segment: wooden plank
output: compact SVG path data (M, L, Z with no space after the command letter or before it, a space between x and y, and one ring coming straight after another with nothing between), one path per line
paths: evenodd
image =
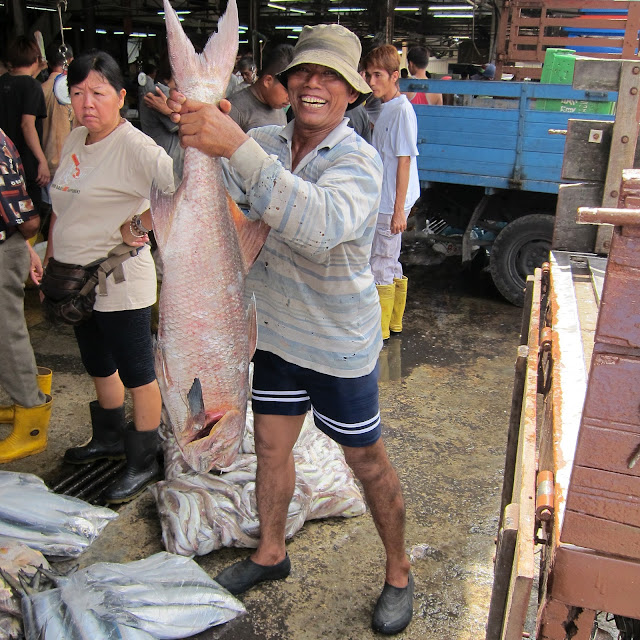
M570 248L578 252L593 252L594 248L597 230L596 225L576 224L576 217L578 206L600 206L602 199L603 184L567 184L560 186L556 208L556 214L552 244L552 250L566 250Z
M521 161L525 168L536 168L541 167L550 170L554 172L547 175L556 175L559 182L561 178L561 172L563 157L562 153L531 151L524 151L521 155Z
M605 553L638 560L640 556L640 529L629 525L610 521L592 516L571 511L567 509L564 520L561 541L567 543Z
M558 538L563 525L567 496L586 391L587 370L585 366L578 311L574 293L570 253L553 250L551 254L551 295L552 355L554 366L552 380L553 397L554 453L554 461L556 500L556 509L554 515L554 536Z
M594 115L594 120L569 119L568 124L562 172L562 178L566 180L594 181L604 182L606 177L613 127L613 122L598 120L598 116Z
M584 15L582 16L552 17L547 16L544 22L546 27L563 27L585 29L600 29L624 31L627 23L627 17L623 15L609 18L598 18L594 19ZM534 28L540 26L540 18L518 17L518 27Z
M638 29L633 29L633 25L638 25L640 22L640 6L638 2L634 2L629 5L628 12L628 26L625 33L622 57L629 59L638 56L637 50L638 48Z
M637 588L640 583L640 562L596 553L591 550L562 546L556 551L553 573L553 597L570 605L640 619L640 600L637 596Z
M486 628L486 640L499 640L501 633L510 579L515 552L518 528L519 506L515 504L508 504L505 509L501 520L502 524L498 537L494 570L494 578Z
M513 568L506 605L501 640L521 640L527 613L535 571L534 552L535 492L536 459L537 403L537 357L530 357L527 363L522 414L520 424L519 442L514 481L513 496L519 507L519 523ZM534 354L538 352L539 342L541 283L541 269L536 269L534 274L533 301L528 338L529 353Z
M637 62L625 60L621 62L620 82L615 124L613 129L612 140L602 205L604 207L613 207L617 206L620 187L620 179L623 169L632 169L638 136L638 113L640 101L640 70ZM611 242L611 230L603 228L599 230L596 242L596 253L603 254L608 253Z
M495 150L478 147L452 145L454 144L442 145L427 143L425 147L428 153L439 161L443 159L452 160L461 160L467 162L472 158L479 164L489 163L496 166L504 165L513 166L516 157L515 150L511 149L495 149Z
M534 37L517 35L511 38L511 42L516 46L540 44L545 47L560 47L573 48L578 47L601 48L619 48L622 50L624 43L624 37L600 37L596 36L584 37L540 36L542 37Z
M613 431L624 430L633 434L640 433L638 410L640 403L640 358L637 357L598 352L603 348L598 346L599 338L599 327L589 376L590 386L584 405L583 417L595 425L600 425ZM606 300L606 286L600 313ZM600 315L599 326L603 320ZM623 388L625 393L618 393ZM634 316L637 323L638 316ZM621 425L619 429L614 425Z
M425 151L422 158L421 167L422 170L437 170L457 174L475 175L479 176L486 173L490 176L498 177L502 177L507 179L511 178L513 171L513 164L486 163L484 166L470 167L468 160L442 157L438 157Z
M481 147L495 149L511 149L515 148L516 142L516 135L503 135L496 137L494 132L489 133L478 133L473 135L473 137L466 138L458 135L455 141L457 146L474 147ZM452 139L452 132L448 131L428 129L425 128L424 133L425 133L428 145L451 145Z
M553 598L546 598L543 605L539 611L535 634L536 640L563 640L569 637L573 640L591 640L596 611L565 604Z
M520 420L526 376L528 349L527 345L519 345L518 354L515 365L514 383L512 393L511 408L507 436L501 505L500 512L501 516L513 498L513 490L516 462L519 442ZM499 522L499 530L502 526L502 521Z

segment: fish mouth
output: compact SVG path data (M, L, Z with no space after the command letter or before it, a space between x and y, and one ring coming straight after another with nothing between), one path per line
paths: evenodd
M214 428L220 421L225 414L225 412L219 412L211 413L207 412L204 417L203 426L194 433L192 438L187 442L190 444L208 438Z

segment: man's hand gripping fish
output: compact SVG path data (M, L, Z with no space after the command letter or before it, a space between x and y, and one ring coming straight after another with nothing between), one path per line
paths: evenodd
M220 158L212 158L193 148L187 148L185 154L183 181L172 198L154 192L152 199L153 227L164 266L161 295L156 368L164 402L178 443L186 461L195 471L203 473L213 468L224 468L232 463L240 446L245 425L248 390L248 367L254 352L257 338L255 301L247 305L243 298L245 277L265 241L269 228L265 223L248 221L225 191ZM179 90L188 98L216 105L223 96L235 62L238 43L238 18L235 0L229 0L228 7L201 55L196 54L168 0L164 0L170 59L174 78Z

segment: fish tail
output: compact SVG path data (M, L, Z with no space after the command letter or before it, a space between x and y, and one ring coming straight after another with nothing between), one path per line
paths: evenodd
M176 13L171 6L168 0L164 0L165 16L170 59L174 79L179 89L190 97L190 89L200 87L197 96L201 98L202 85L210 85L212 96L206 101L215 102L223 95L234 67L238 44L238 16L236 0L229 0L226 12L218 21L218 31L209 38L202 54L197 54L191 42L184 31Z

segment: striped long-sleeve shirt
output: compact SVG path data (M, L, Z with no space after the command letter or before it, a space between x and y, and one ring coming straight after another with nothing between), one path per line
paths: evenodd
M256 128L248 134L252 137L236 151L226 166L227 183L232 197L249 212L249 217L261 219L272 228L264 246L246 281L247 295L255 294L258 312L258 348L273 353L294 364L338 377L354 378L371 373L382 345L379 301L369 264L370 254L380 197L382 163L376 151L349 128L346 119L291 171L291 139L293 124Z

